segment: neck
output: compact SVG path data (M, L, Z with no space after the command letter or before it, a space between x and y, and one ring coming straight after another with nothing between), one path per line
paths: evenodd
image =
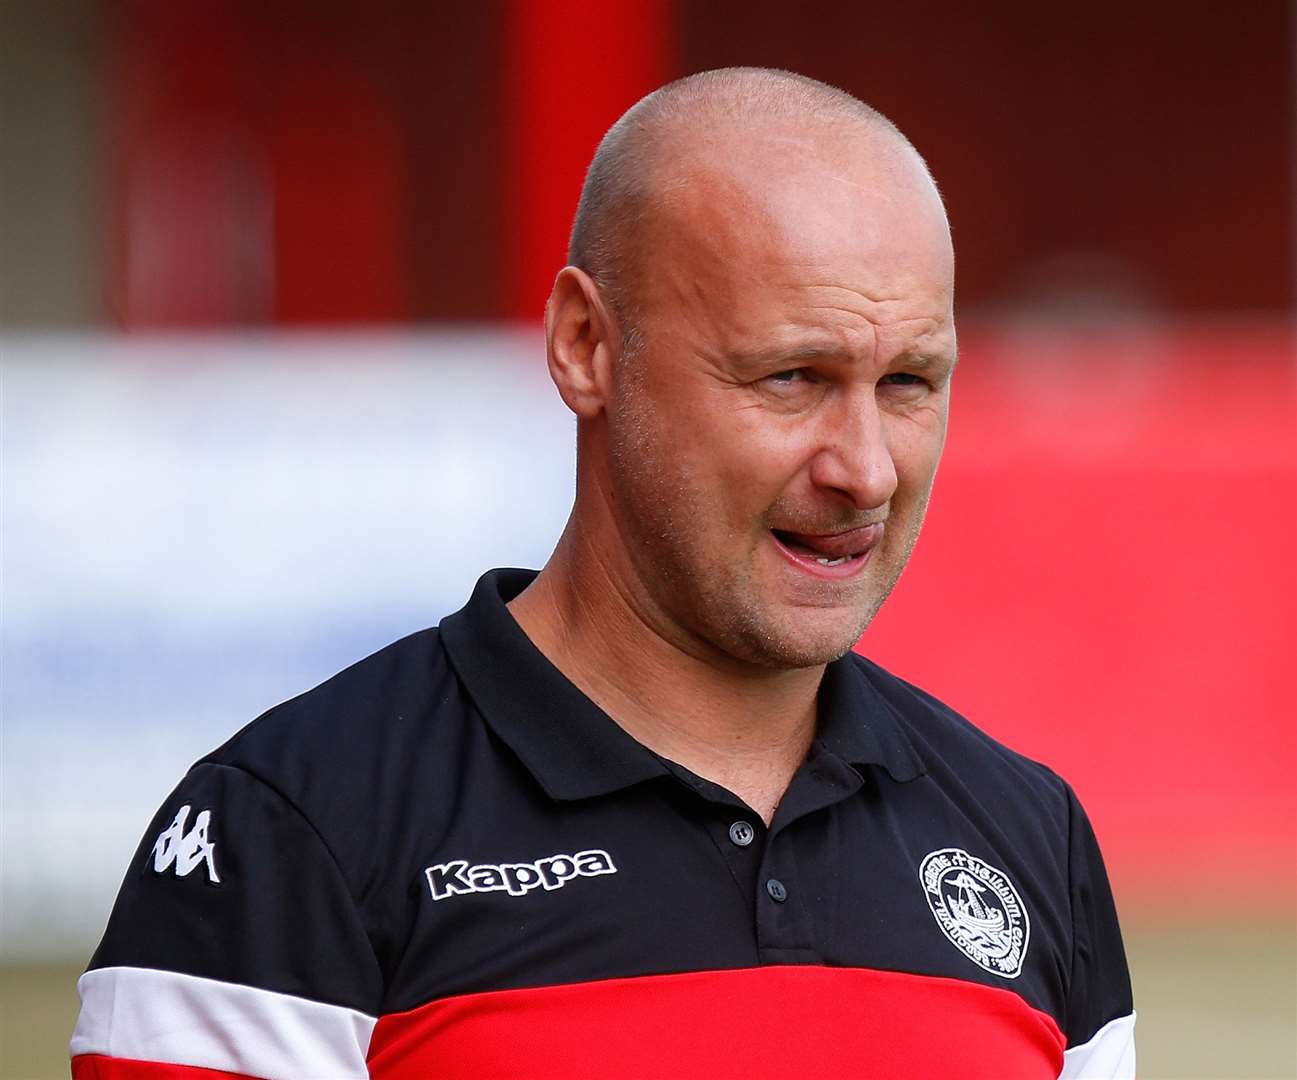
M508 606L527 636L558 669L633 737L653 751L732 791L769 822L784 791L808 750L815 731L817 691L824 667L773 671L716 654L712 645L692 642L684 632L665 627L663 617L649 610L629 574L602 553L621 550L616 544L595 543L577 527L575 514L550 560L535 581Z

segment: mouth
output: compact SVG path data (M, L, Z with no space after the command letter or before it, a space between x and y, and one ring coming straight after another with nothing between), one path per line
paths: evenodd
M884 522L835 533L816 534L795 532L771 528L770 533L776 547L785 558L798 568L817 577L836 579L847 578L861 571L869 560L870 554L883 535Z

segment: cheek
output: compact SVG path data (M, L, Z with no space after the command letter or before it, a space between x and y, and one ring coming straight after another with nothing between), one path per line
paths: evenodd
M892 417L885 421L885 437L897 476L899 489L911 494L926 491L931 484L944 447L946 428L946 413L944 407L899 417Z
M717 386L690 395L670 410L660 433L662 454L682 462L698 481L716 487L724 500L752 501L749 497L780 490L796 472L799 455L804 456L812 440L805 425L781 423L762 409L746 403L738 389Z
M763 511L796 484L797 479L813 456L815 442L809 425L771 423L771 417L759 415L759 409L743 410L718 427L711 451L719 482L725 484L725 496L729 501L741 504L748 512L754 505Z

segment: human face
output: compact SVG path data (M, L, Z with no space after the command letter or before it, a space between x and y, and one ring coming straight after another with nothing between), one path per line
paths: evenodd
M809 667L840 656L854 644L893 587L917 540L944 440L955 343L952 309L953 262L943 210L929 182L905 152L823 156L811 145L796 169L773 178L759 147L750 144L738 158L697 166L677 203L661 213L649 236L653 253L637 292L642 349L619 365L607 421L615 507L631 566L660 631L689 648L771 668Z

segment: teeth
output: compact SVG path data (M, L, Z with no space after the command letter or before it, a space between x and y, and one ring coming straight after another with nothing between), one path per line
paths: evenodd
M826 566L835 566L847 561L848 556L841 556L843 557L833 558L817 557L815 561L821 565Z

